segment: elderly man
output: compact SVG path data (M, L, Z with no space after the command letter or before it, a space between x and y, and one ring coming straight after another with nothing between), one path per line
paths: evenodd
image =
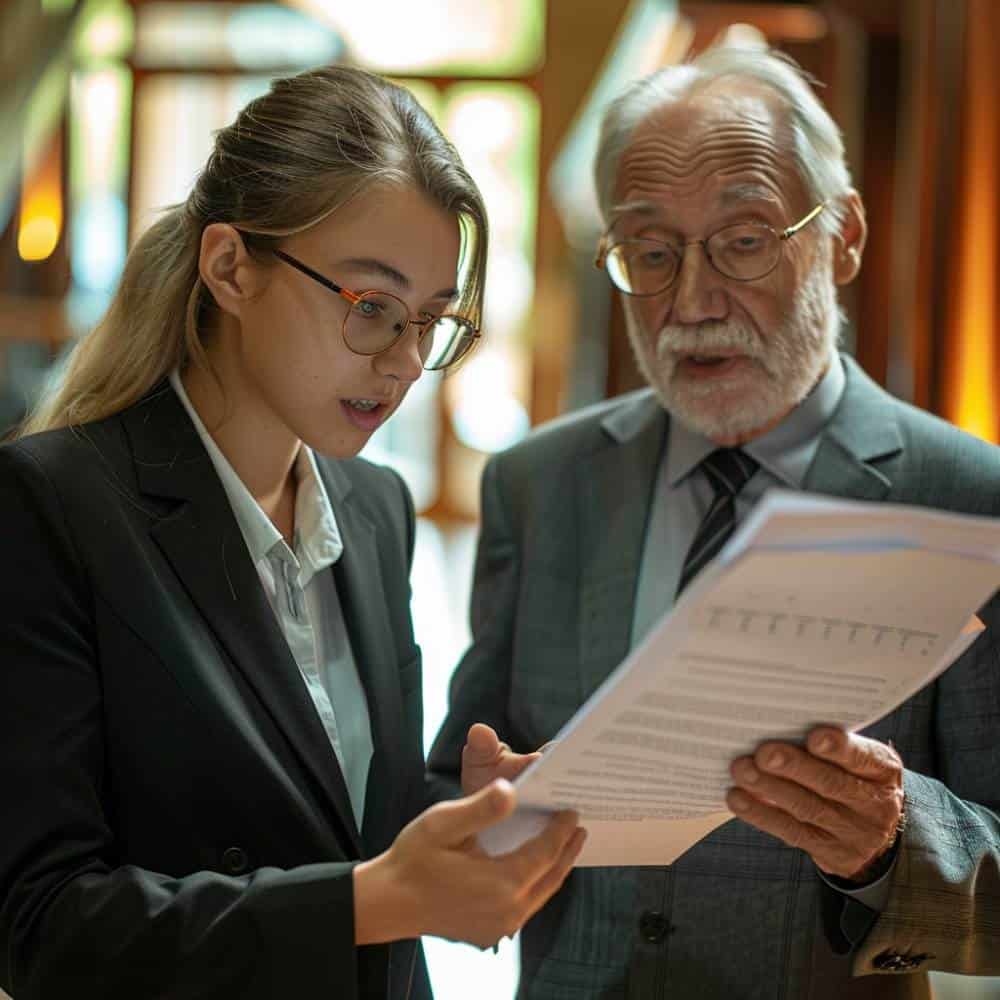
M840 319L835 290L858 273L867 230L861 199L851 186L838 130L795 67L773 53L718 50L635 83L606 113L596 165L598 190L607 225L597 260L623 296L631 344L649 388L556 421L489 463L483 483L483 524L473 600L474 643L454 676L449 714L430 757L431 771L456 781L463 758L485 778L521 769L646 633L767 488L778 485L852 498L917 504L982 515L1000 514L1000 451L888 396L836 349ZM829 998L929 996L927 970L1000 974L1000 596L980 612L988 631L946 674L863 734L816 729L802 746L771 743L732 765L731 820L667 868L577 869L557 896L523 931L520 998Z

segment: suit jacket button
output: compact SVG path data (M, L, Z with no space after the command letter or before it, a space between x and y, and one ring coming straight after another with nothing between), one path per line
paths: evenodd
M642 938L646 941L652 943L658 943L669 933L675 930L668 922L664 914L658 911L646 911L641 914L639 922L639 931Z
M223 873L233 876L245 873L249 867L249 858L246 852L242 848L236 847L229 847L223 851L221 858L221 865Z

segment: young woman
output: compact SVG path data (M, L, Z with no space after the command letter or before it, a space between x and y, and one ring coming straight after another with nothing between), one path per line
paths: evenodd
M170 211L136 243L106 319L73 351L64 374L14 442L0 449L0 796L0 985L18 1000L421 997L430 994L416 936L432 933L485 946L522 924L561 884L583 842L572 815L559 816L539 838L503 860L484 857L473 835L513 809L513 791L500 780L469 797L427 808L421 745L421 669L407 604L415 516L406 489L394 473L354 457L426 368L447 369L478 339L487 234L482 200L454 151L407 92L363 71L334 67L277 82L224 130L188 201Z

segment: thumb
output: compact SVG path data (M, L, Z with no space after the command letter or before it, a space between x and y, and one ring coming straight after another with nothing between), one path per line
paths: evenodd
M432 807L437 814L434 832L445 844L457 845L513 813L516 803L516 794L512 785L504 779L497 779L472 795Z
M493 763L501 751L501 744L495 729L483 723L475 723L469 729L463 754L464 761L471 765L477 765Z

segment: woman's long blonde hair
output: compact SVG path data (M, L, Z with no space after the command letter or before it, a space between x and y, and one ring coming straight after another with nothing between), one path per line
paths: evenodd
M212 298L200 279L198 264L202 231L209 223L224 222L239 228L249 251L263 255L283 237L306 230L371 185L411 186L460 219L463 237L463 285L457 309L478 327L481 323L488 234L487 218L481 195L452 146L408 91L364 70L348 67L329 67L274 81L268 93L250 103L231 125L217 133L212 154L186 202L171 208L141 236L129 253L120 285L102 321L76 344L56 378L17 433L21 435L103 419L135 403L174 368L191 362L207 364L201 337Z

